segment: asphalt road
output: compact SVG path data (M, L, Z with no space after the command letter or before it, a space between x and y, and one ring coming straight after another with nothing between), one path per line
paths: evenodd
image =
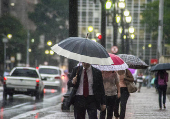
M49 89L45 91L44 98L43 100L37 101L36 102L35 97L28 96L24 95L14 95L13 98L10 99L8 96L8 98L5 102L2 97L3 97L3 89L4 88L0 87L0 119L30 119L43 117L50 114L50 113L54 113L56 110L56 105L58 105L61 103L64 91L63 93L56 92L58 91L56 90L51 90ZM59 108L58 110L60 110Z

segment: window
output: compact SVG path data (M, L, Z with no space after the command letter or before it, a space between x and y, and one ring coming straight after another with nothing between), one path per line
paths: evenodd
M25 76L23 77L29 77L38 78L38 75L36 71L35 70L25 69L15 69L15 70L12 74L11 76L16 76L21 77Z
M39 71L40 74L59 74L59 71L55 69L44 68L40 68Z

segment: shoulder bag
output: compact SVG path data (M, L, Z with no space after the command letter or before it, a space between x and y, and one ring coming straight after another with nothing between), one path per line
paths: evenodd
M137 91L137 88L134 82L132 82L128 81L125 77L125 83L127 87L129 93L133 93ZM127 77L132 78L130 77L129 77L128 73L126 71L126 77Z

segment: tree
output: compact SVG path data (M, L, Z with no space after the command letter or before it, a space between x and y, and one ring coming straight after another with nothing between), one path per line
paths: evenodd
M18 19L14 17L7 14L7 15L2 16L0 19L0 40L1 38L0 43L0 62L3 62L4 60L3 53L4 55L4 48L3 44L2 39L8 35L6 34L12 34L12 37L9 41L8 39L7 48L7 54L6 54L10 59L10 56L16 56L16 52L17 54L18 52L22 54L22 61L20 62L25 62L26 56L25 57L26 51L26 35L27 37L26 31L23 27L23 26Z
M39 38L39 36L43 34L45 35L45 45L48 40L51 40L53 44L57 43L56 40L59 42L59 41L63 40L63 39L68 37L68 12L69 14L68 5L68 0L51 0L49 1L45 0L41 0L35 7L34 12L29 12L28 15L30 19L34 22L37 27L35 33L34 31L34 35L38 40ZM37 48L38 55L39 53L39 58L41 61L41 63L45 60L41 57L44 57L44 51L46 50L42 49L40 53ZM45 48L46 49L50 49L50 47L46 45Z
M143 11L142 16L143 16L143 20L142 18L141 22L144 26L145 23L147 25L147 29L150 33L152 31L154 39L158 38L157 37L158 31L158 26L159 22L158 24L159 12L159 1L157 0L158 1L151 2L147 4L146 3L143 7L147 8ZM163 20L164 18L163 23L164 23L163 26L163 36L165 40L166 43L170 43L170 40L168 40L170 37L169 30L170 32L170 15L169 17L170 11L170 0L164 0L164 11Z

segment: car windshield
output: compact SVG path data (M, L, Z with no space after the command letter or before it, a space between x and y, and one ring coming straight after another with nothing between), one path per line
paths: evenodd
M36 71L35 70L25 69L15 69L15 70L12 74L11 76L16 76L25 77L29 77L38 78L38 75Z
M59 74L59 71L55 69L44 68L40 68L39 71L40 74Z

